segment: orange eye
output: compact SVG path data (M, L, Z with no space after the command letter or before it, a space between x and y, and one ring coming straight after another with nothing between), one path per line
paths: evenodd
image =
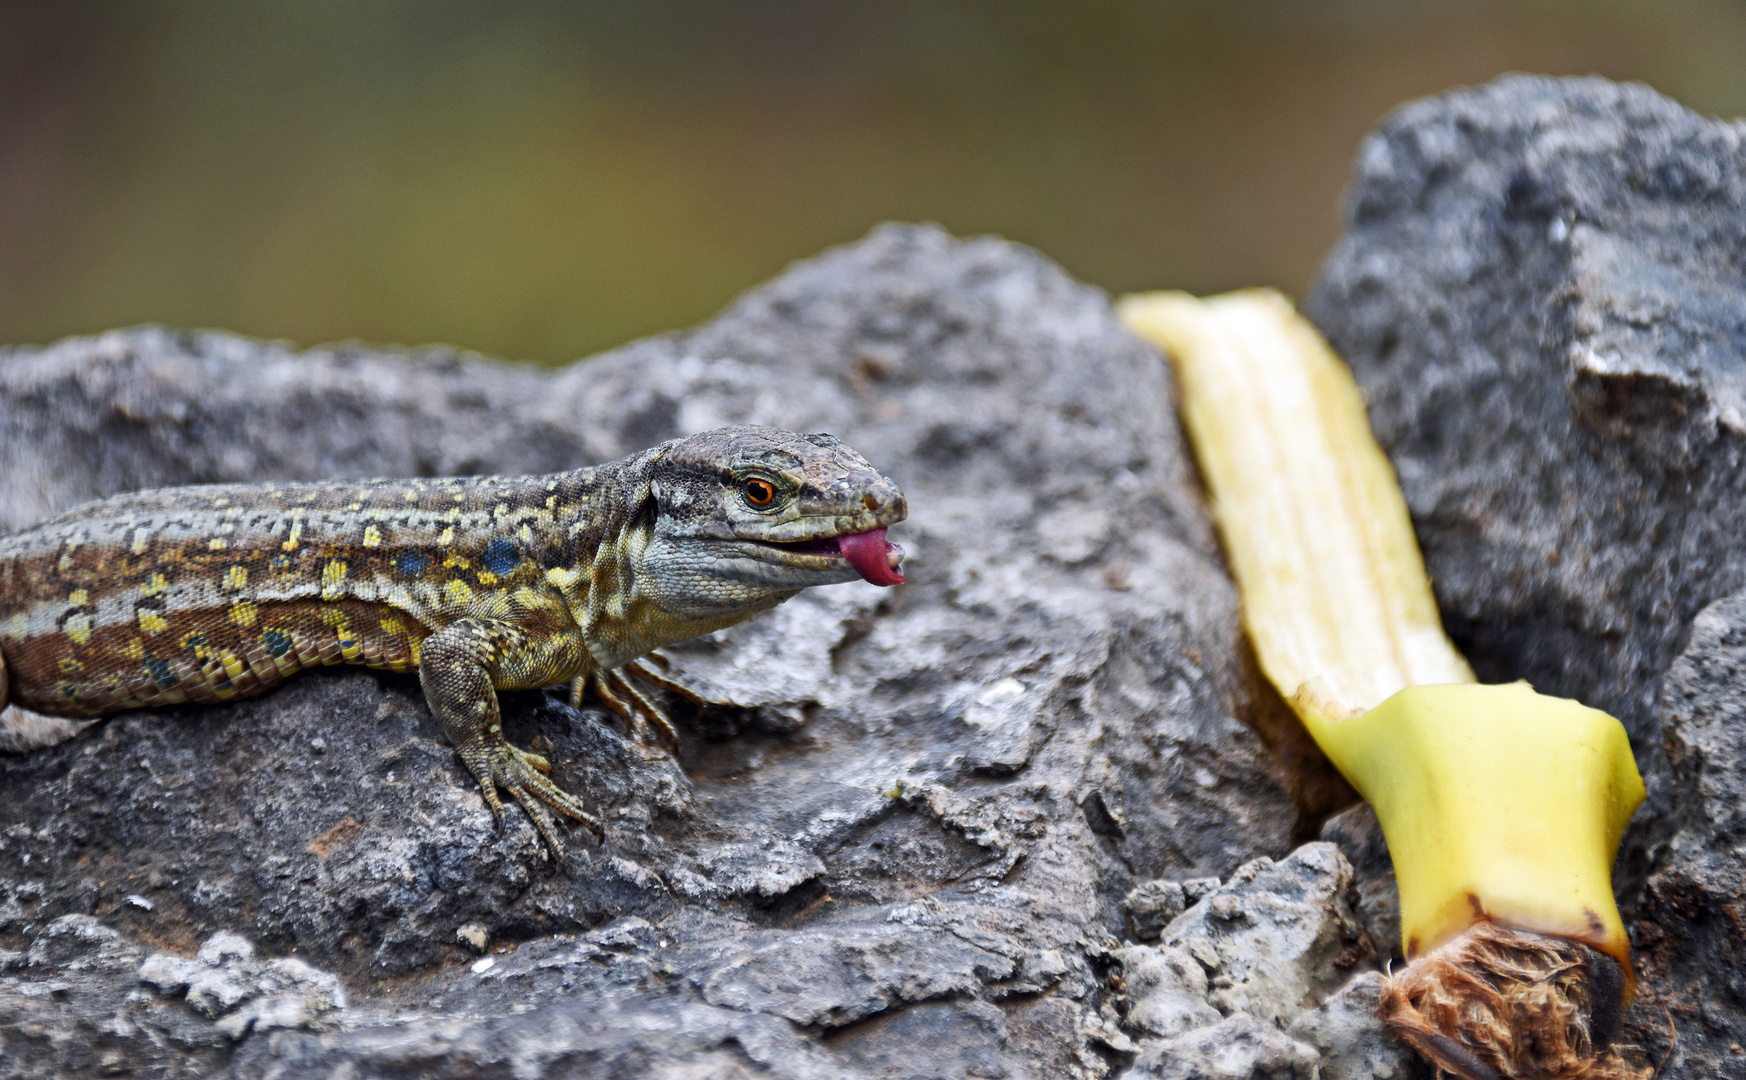
M766 507L774 500L775 490L772 484L765 480L754 478L745 482L744 491L747 500L755 507Z

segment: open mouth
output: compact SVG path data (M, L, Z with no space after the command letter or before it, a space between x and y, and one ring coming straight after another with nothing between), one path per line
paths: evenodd
M905 580L899 568L903 549L885 540L886 528L878 528L862 533L792 542L758 541L763 545L795 554L842 558L865 580L876 585L886 586L903 584Z
M761 540L759 543L772 548L796 554L835 557L843 557L837 537L790 542Z

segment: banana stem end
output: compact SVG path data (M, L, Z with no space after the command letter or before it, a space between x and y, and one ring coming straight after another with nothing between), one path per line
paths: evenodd
M1624 976L1616 960L1581 943L1483 921L1387 978L1377 1010L1387 1029L1440 1069L1463 1080L1512 1080L1547 1077L1562 1080L1646 1080L1654 1070L1628 1064L1614 1043L1626 1001Z

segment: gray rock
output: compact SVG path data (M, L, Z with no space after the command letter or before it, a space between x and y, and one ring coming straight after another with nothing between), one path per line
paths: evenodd
M1108 957L1120 966L1125 1026L1136 1035L1134 1066L1125 1077L1234 1078L1310 1077L1373 1080L1412 1077L1409 1052L1389 1042L1375 1014L1380 976L1367 969L1374 955L1351 907L1356 898L1351 868L1332 843L1312 843L1280 862L1260 858L1239 868L1224 885L1215 885L1163 930L1160 946L1135 945L1116 950Z
M1684 796L1684 823L1646 884L1632 930L1644 993L1627 1036L1646 1047L1651 1061L1666 1061L1662 1075L1701 1077L1737 1076L1746 1063L1739 1048L1746 1043L1746 919L1746 806L1740 794L1746 790L1746 594L1735 594L1708 607L1695 619L1688 645L1664 681L1661 714L1676 789Z
M191 960L160 952L146 959L137 972L139 981L154 987L162 994L181 996L192 1009L210 1019L218 1020L217 1028L235 1040L247 1033L275 1028L319 1027L324 1014L346 1007L346 995L337 978L292 956L256 962L253 944L233 933L219 932L206 941Z
M1121 1074L1122 1080L1317 1080L1321 1058L1314 1048L1290 1037L1275 1026L1239 1011L1217 1025L1200 1028L1179 1037L1153 1042L1139 1055L1134 1067Z
M0 1065L8 1077L132 1075L198 1076L228 1051L232 1040L213 1023L190 1010L181 1001L143 989L135 977L147 950L120 932L89 914L70 914L46 922L22 952L0 951Z
M1400 961L1404 958L1398 888L1386 840L1373 810L1368 803L1360 803L1332 817L1323 826L1320 839L1337 845L1352 867L1358 899L1354 909L1382 958Z
M1623 719L1651 772L1657 771L1654 711L1659 685L1699 608L1746 583L1746 557L1735 540L1746 526L1741 467L1746 418L1746 270L1735 256L1746 241L1746 125L1705 119L1646 89L1602 81L1515 77L1403 107L1363 143L1347 208L1348 229L1325 265L1306 309L1352 365L1368 397L1373 425L1399 471L1450 630L1486 682L1526 678L1542 691L1580 698Z
M1668 675L1683 650L1703 648L1692 622L1704 607L1746 585L1746 312L1746 124L1702 118L1645 88L1597 80L1513 77L1402 107L1363 143L1347 204L1347 231L1324 267L1307 309L1359 375L1376 431L1400 475L1449 630L1487 682L1526 678L1542 691L1578 698L1617 714L1630 732L1649 790L1618 865L1617 892L1650 969L1672 980L1649 979L1624 1033L1658 1062L1675 1040L1681 1056L1661 1076L1738 1075L1746 992L1733 984L1738 963L1738 874L1703 853L1726 851L1724 805L1738 804L1741 779L1693 748L1722 737L1729 699L1715 682L1681 706L1693 674ZM1695 786L1694 768L1731 794L1712 799ZM1670 774L1664 742L1682 756L1679 775ZM1664 993L1690 1011L1659 1007Z
M175 1075L1102 1077L1133 1059L1108 980L1125 922L1119 903L1141 880L1222 877L1314 828L1291 801L1292 780L1239 717L1254 711L1237 612L1175 423L1169 370L1114 322L1106 298L1024 248L896 226L793 269L697 331L644 342L550 374L451 353L289 348L222 335L131 330L0 356L0 513L14 526L78 500L154 483L572 468L725 422L836 432L901 481L910 499L908 586L889 592L858 584L817 590L750 624L671 651L674 671L713 703L675 708L685 737L679 759L629 743L608 714L541 692L505 696L508 734L547 753L558 779L607 821L602 845L578 835L563 866L550 866L518 812L501 833L407 677L342 670L311 673L256 701L120 715L48 750L0 757L0 947L26 957L63 917L93 918L132 959L77 972L45 943L40 964L8 961L0 1004L5 1059L22 1075L124 1068ZM263 973L290 955L335 979L347 1007L296 1012ZM256 954L187 959L197 944L243 939ZM1221 929L1231 967L1250 964Z
M1140 940L1156 940L1165 926L1183 912L1189 904L1183 883L1160 879L1143 882L1132 890L1122 901L1122 907L1128 918L1133 935Z
M1301 1015L1287 1030L1287 1035L1320 1051L1320 1080L1411 1080L1434 1071L1406 1047L1388 1036L1377 1012L1384 979L1379 972L1360 973L1314 1009Z
M50 347L0 350L7 407L0 411L0 471L6 475L0 500L0 527L12 531L59 510L113 493L180 484L302 479L544 472L616 456L589 444L564 400L547 395L548 374L441 347L405 353L349 344L300 353L282 343L258 342L226 334L146 327L65 341Z
M1332 993L1360 967L1373 963L1376 951L1352 908L1357 898L1351 867L1333 844L1318 842L1302 846L1279 862L1263 857L1241 866L1229 879L1164 928L1159 941L1194 958L1207 973L1210 1000L1223 1014L1242 1012L1284 1027Z
M1170 1037L1220 1022L1222 1016L1208 1001L1208 983L1205 969L1185 951L1168 946L1132 946L1115 952L1115 958L1122 965L1124 988L1132 1003L1125 1019L1128 1025L1145 1036Z
M1742 581L1740 474L1741 433L1746 432L1746 270L1735 257L1746 238L1746 125L1707 120L1638 85L1518 77L1405 106L1364 141L1349 199L1346 232L1323 269L1307 309L1354 368L1368 396L1373 424L1401 476L1451 630L1489 680L1525 677L1544 690L1577 696L1619 715L1638 736L1649 732L1657 687L1697 610Z

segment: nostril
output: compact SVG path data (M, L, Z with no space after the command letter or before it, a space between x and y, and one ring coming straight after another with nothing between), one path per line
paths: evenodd
M873 511L877 509L877 500L869 493L864 493L862 500L865 509L869 511Z

